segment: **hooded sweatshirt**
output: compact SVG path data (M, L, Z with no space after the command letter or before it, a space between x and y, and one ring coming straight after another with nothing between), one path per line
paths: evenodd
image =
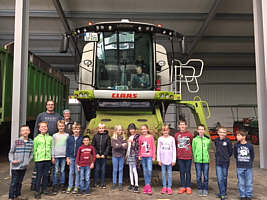
M89 166L92 164L90 163L95 163L96 158L96 154L95 149L92 145L87 145L89 146L82 145L79 149L77 155L77 160L76 158L77 165L82 167Z
M187 160L191 160L193 156L192 151L192 146L193 136L191 132L187 131L183 132L179 131L177 134L176 132L175 139L177 147L177 152L176 154L178 159Z
M143 157L152 157L153 160L155 160L156 156L156 150L154 138L152 135L149 135L149 137L141 135L139 138L140 154L139 156L142 158Z
M47 132L45 135L41 134L39 134L35 137L34 142L34 161L37 162L44 161L48 161L52 159L52 146L53 140L52 136L50 136Z
M19 137L21 138L16 139L14 143L12 145L9 154L9 161L12 163L11 166L11 169L14 170L19 170L26 169L30 162L33 158L33 139L32 141L29 137L27 141L26 140L25 142L23 137ZM15 164L14 165L12 162L18 159L19 163Z

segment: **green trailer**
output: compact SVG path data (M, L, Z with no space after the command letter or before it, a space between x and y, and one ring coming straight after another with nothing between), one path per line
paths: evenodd
M54 100L56 105L56 111L61 112L66 106L68 101L69 83L69 79L65 77L62 73L54 69L48 64L46 63L37 56L29 52L28 71L28 77L27 100L27 121L35 121L38 114L46 109L45 106L46 101L50 99ZM13 72L13 49L14 45L12 43L0 49L0 124L10 124L11 120L12 102Z

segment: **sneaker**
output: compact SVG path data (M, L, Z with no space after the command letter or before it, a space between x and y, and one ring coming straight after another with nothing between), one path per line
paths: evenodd
M61 186L61 191L62 193L66 193L66 188L64 184L61 184L60 188Z
M247 198L245 197L240 197L240 200L247 200Z
M247 196L247 200L252 200L252 198L248 197Z
M77 187L75 187L72 193L73 194L77 194L79 190Z
M203 196L203 191L202 190L198 190L198 194L199 196Z
M189 187L186 188L186 193L188 194L192 194L192 189Z
M54 185L52 189L52 194L55 195L57 194L58 190L57 185Z
M123 191L123 185L121 184L119 184L119 191Z
M100 185L96 183L94 183L93 187L100 187Z
M178 194L183 194L186 190L186 188L185 187L181 187L178 191Z
M79 196L83 195L84 192L85 191L81 190L76 194Z
M168 191L168 195L172 195L173 193L173 192L172 188L168 188L167 191Z
M203 195L201 196L208 196L208 190L203 190Z
M135 193L139 193L139 187L138 186L134 186L133 192Z
M221 195L220 199L222 200L226 200L225 196L223 195Z
M111 190L115 190L116 188L116 184L112 184L111 189Z
M148 185L147 194L152 195L152 189L151 185Z
M70 187L68 187L66 192L67 194L71 193L72 188Z
M102 189L106 189L106 184L102 184L101 187Z
M85 192L86 196L90 196L91 194L90 190L88 190Z
M161 194L165 194L167 192L167 188L165 187L163 187L161 191Z
M49 193L47 189L46 189L41 192L45 195L48 195Z
M144 194L147 194L148 190L148 185L145 185L144 190Z
M41 193L39 192L35 192L34 197L36 199L41 199Z
M129 191L133 191L134 190L134 186L132 185L130 185L127 190Z

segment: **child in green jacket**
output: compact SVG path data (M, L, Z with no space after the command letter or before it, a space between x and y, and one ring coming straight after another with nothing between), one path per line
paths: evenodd
M34 140L34 159L36 166L37 173L36 182L36 189L35 198L40 200L41 196L41 190L40 192L41 181L43 178L42 185L42 191L44 194L48 194L47 189L48 181L48 177L51 164L52 154L52 144L53 138L47 133L48 129L48 123L46 122L40 122L39 124L39 128L40 134L37 135Z
M199 196L207 196L208 194L208 189L209 169L209 164L210 160L209 156L210 144L210 139L209 137L205 135L205 126L201 124L198 127L198 133L200 134L193 139L192 147L194 158L198 187L198 192ZM204 182L202 182L202 173L204 177Z

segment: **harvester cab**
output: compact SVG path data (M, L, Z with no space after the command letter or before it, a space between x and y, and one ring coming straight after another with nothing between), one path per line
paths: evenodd
M75 39L81 61L79 63L79 76L78 80L79 88L73 95L81 102L86 118L89 122L85 133L93 133L97 131L97 127L99 123L105 123L108 129L113 129L115 125L120 124L126 129L130 123L135 123L139 128L142 124L146 124L150 127L151 132L158 133L163 123L167 108L171 104L183 105L190 108L195 116L196 124L204 124L207 130L206 116L210 114L207 102L200 99L200 97L196 97L192 100L186 101L182 99L182 90L186 87L188 92L195 93L199 91L198 79L202 74L204 65L203 61L199 59L191 59L185 62L183 62L173 57L179 51L181 56L184 51L184 36L180 33L151 24L132 22L125 20L115 22L108 22L93 24L84 27L78 28L67 36ZM177 52L175 48L180 48Z

